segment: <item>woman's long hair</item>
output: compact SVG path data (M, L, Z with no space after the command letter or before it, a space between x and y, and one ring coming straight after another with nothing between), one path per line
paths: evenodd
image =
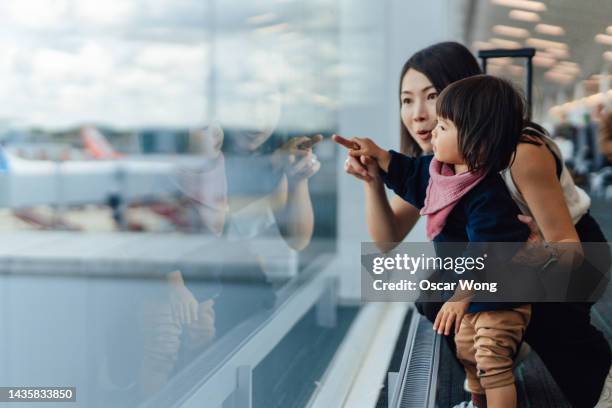
M401 70L399 85L400 105L401 108L401 87L403 78L409 69L413 69L425 75L433 85L439 94L445 87L454 82L475 75L481 74L481 70L477 61L470 51L464 46L456 42L443 42L432 45L417 52L408 59ZM410 134L400 119L400 149L402 153L414 156L418 156L422 154L422 150Z

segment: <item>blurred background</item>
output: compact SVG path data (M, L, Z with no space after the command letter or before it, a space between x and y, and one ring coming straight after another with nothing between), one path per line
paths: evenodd
M171 406L229 407L386 406L386 374L399 362L412 317L409 305L360 303L360 243L370 240L366 227L362 183L344 174L345 153L330 140L330 135L369 136L385 148L399 148L398 82L402 63L417 50L440 41L457 40L474 51L533 47L533 118L554 136L576 181L593 198L592 212L609 238L612 234L612 157L597 143L601 124L612 103L612 5L609 1L441 0L419 1L277 0L3 0L0 9L0 193L0 386L75 386L78 406L96 407ZM524 85L525 67L520 60L504 58L489 61L488 72ZM611 339L612 311L595 322ZM425 241L424 225L421 221L406 240ZM521 390L521 401L528 401L529 389ZM564 407L562 399L545 406ZM544 386L556 394L550 379Z

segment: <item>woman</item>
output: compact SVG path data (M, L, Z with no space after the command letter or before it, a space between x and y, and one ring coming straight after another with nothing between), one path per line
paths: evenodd
M606 242L605 238L594 219L587 213L591 201L582 190L576 188L568 174L553 143L543 136L540 128L535 126L526 130L510 169L503 174L510 191L524 213L533 217L546 242ZM533 305L532 319L524 339L537 352L559 386L574 407L593 407L597 402L610 368L610 349L603 335L590 324L590 304L549 303ZM431 153L431 132L436 123L435 105L438 94L449 84L460 79L481 73L477 61L465 47L457 43L447 42L434 45L416 53L405 63L400 76L401 151L406 154L418 155ZM348 156L344 170L365 182L366 206L366 219L371 237L377 243L401 242L419 219L418 210L397 196L388 201L376 164L364 157L359 160ZM441 306L436 303L423 303L418 306L420 311L432 322Z

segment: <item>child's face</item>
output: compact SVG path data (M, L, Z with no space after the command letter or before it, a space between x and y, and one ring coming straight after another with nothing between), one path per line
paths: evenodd
M464 164L464 160L459 149L458 140L458 133L454 123L444 118L438 117L436 126L432 132L432 145L435 158L439 161L450 164Z

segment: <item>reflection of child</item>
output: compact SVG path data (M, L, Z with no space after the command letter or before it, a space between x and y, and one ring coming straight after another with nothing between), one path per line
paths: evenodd
M195 230L209 232L218 237L223 233L228 209L228 193L225 158L221 150L224 139L224 132L218 124L214 123L205 128L192 131L190 135L190 141L193 145L195 150L201 158L197 165L183 166L178 169L177 180L180 188L188 199L187 209L193 211L188 215L192 215L189 224L194 226Z
M520 211L508 192L499 172L509 166L521 133L524 105L520 96L507 81L485 75L478 75L453 83L442 92L437 103L438 124L432 133L434 156L414 158L381 149L369 139L355 138L350 141L335 136L336 141L351 149L349 154L356 157L375 159L382 170L385 183L399 195L427 215L427 237L437 242L520 242L528 239L529 229L516 218ZM440 334L449 335L454 324L458 357L465 367L473 403L477 406L516 407L516 399L512 363L530 318L531 306L524 304L492 303L471 302L471 293L456 291L451 299L443 305L434 323L434 329Z

